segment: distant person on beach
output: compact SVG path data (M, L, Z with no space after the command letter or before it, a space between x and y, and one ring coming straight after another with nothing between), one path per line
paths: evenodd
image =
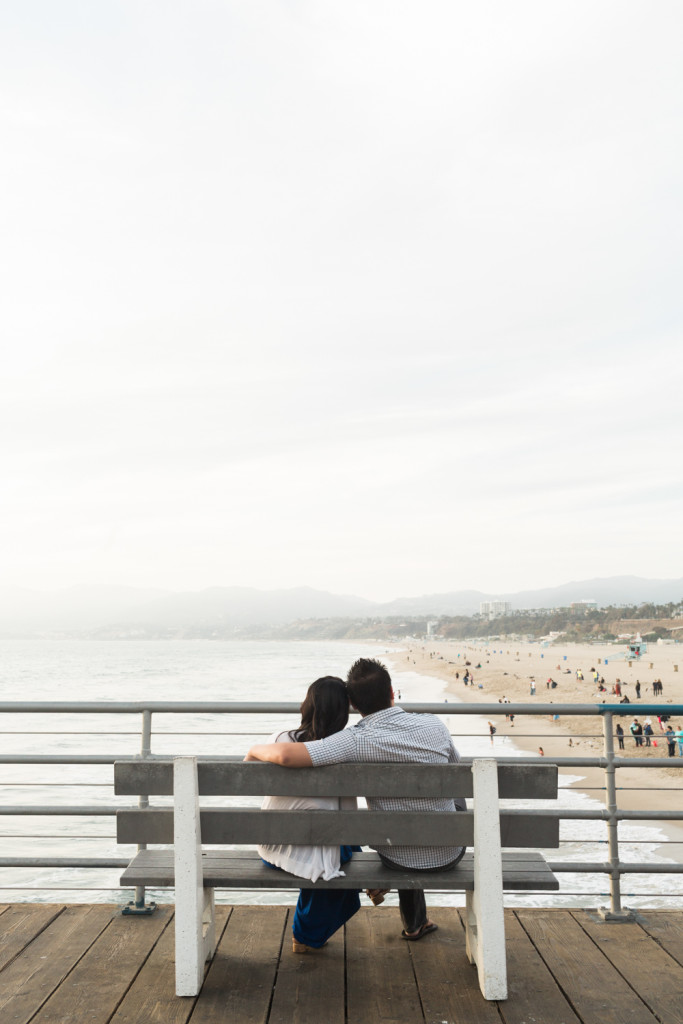
M635 717L629 729L634 738L636 747L642 747L643 726Z
M496 728L492 722L488 721L491 745L493 745L494 740L494 736L496 732Z
M618 743L618 748L624 750L624 731L622 725L619 723L617 723L616 728L616 732Z
M678 748L678 755L683 757L683 727L679 727L675 734L677 742Z
M273 762L289 767L310 767L349 762L380 762L437 764L458 763L460 759L447 727L434 715L408 713L394 705L394 694L389 673L384 665L374 659L363 658L354 663L348 673L346 686L351 705L361 714L361 722L326 738L298 743L277 743L254 745L248 753L247 759ZM424 847L417 844L408 846L375 846L376 851L388 869L422 871L447 870L455 867L464 854L465 848L452 846ZM437 926L428 919L424 890L399 890L398 895L403 928L402 937L409 941L416 941L437 930ZM412 810L417 808L446 813L467 809L462 798L366 798L370 810ZM371 899L384 894L369 892Z
M671 725L667 725L665 733L665 737L668 747L668 756L673 758L676 754L676 735Z
M538 750L539 755L541 756L545 756L543 747L539 747Z
M644 724L643 731L645 738L645 746L650 748L651 744L651 738L653 735L653 730L650 718L647 718Z
M301 889L293 918L293 952L304 953L322 947L333 934L361 908L358 890L323 890ZM301 707L301 722L297 728L275 734L270 742L279 745L301 745L307 741L322 741L345 727L348 721L349 699L343 681L336 677L323 677L311 684ZM352 858L353 848L345 846L279 845L258 847L259 856L270 866L315 882L319 877L328 880L345 875L341 867ZM356 809L356 798L265 797L262 808L273 810L297 810L315 808L329 810Z

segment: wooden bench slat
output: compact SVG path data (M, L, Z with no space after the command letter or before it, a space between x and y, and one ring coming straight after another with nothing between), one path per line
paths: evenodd
M235 794L242 796L379 796L422 797L426 795L448 798L472 796L472 776L470 764L439 765L346 763L313 769L292 769L270 764L200 760L198 764L199 794L206 796L224 796ZM557 766L550 764L498 764L499 798L555 799L557 795ZM115 763L115 794L120 795L173 795L173 768L172 761L124 761Z
M468 891L474 888L473 854L467 853L455 869L442 872L401 872L386 868L375 854L355 854L351 862L344 866L346 877L324 882L324 889L365 888L420 888L432 890ZM285 889L316 888L315 884L287 873L268 868L254 851L204 852L202 859L205 886L235 889ZM512 891L527 891L531 890L558 891L559 882L539 853L516 854L506 852L503 856L503 888ZM121 885L174 886L173 850L146 850L136 856L121 877Z
M465 846L473 844L473 811L453 813L410 811L383 812L375 811L263 811L253 808L208 809L201 810L201 832L203 845L218 844L378 845ZM500 817L501 843L507 847L555 848L559 843L559 818L555 816L535 817L532 812L502 813ZM117 811L117 838L119 843L165 844L173 842L173 810L163 808Z

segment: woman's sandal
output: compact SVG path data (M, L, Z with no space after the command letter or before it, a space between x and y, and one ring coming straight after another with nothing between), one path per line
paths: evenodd
M381 905L384 901L385 895L389 893L391 890L377 889L366 889L365 893L374 905L377 906Z

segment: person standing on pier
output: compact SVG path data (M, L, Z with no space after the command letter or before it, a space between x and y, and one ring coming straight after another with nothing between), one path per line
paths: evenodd
M246 759L266 761L290 767L308 767L349 762L423 763L430 764L457 763L460 759L447 728L435 715L409 713L394 705L394 694L390 675L385 666L374 659L363 658L353 664L347 676L347 689L351 704L362 716L358 724L327 738L311 742L288 744L278 743L252 746ZM387 868L399 870L403 868L428 872L454 868L465 853L464 847L376 846L376 851ZM402 938L415 941L436 930L437 926L429 920L423 890L398 890L403 927ZM466 809L465 799L399 798L368 798L367 803L371 810L411 810L417 808L447 813ZM383 892L368 894L375 899Z

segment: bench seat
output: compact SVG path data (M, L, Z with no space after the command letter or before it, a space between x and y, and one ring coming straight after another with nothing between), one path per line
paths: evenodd
M254 850L223 850L201 852L204 887L236 889L284 889L317 888L332 889L365 888L414 889L460 891L474 891L474 858L472 853L466 853L456 868L441 872L398 871L386 868L375 853L355 853L351 861L344 866L345 877L316 883L266 866ZM534 851L502 852L503 889L509 891L558 891L559 882L540 853ZM141 850L133 859L120 879L122 885L165 887L175 886L174 853L170 850Z

